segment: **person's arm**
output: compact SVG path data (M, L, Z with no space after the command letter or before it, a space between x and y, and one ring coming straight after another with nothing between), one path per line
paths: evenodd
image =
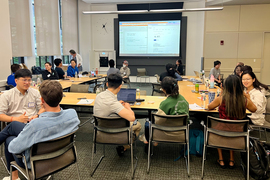
M124 107L118 114L118 115L127 120L132 122L135 121L135 115L131 108L130 107L129 103L126 103L122 102L122 104Z
M129 77L131 73L129 68L127 66L127 72L126 76Z
M263 94L257 94L251 98L249 93L247 92L246 94L244 91L244 95L247 99L247 109L251 112L253 113L257 111L260 112L262 110L263 102L263 96L264 98Z
M216 98L208 105L208 109L211 110L215 109L216 107L220 106L221 102L222 98L221 100L222 97L220 96Z
M176 78L174 78L178 81L182 81L182 77L177 73L175 71L175 74Z
M59 75L58 75L57 71L53 70L55 74L55 79L59 79Z
M77 60L78 65L81 65L79 66L78 67L82 66L82 56L81 58L80 54L77 54L76 58Z
M73 67L69 66L67 70L67 76L74 77L73 72L71 68Z

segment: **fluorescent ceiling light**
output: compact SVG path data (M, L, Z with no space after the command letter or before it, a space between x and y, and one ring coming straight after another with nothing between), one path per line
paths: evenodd
M211 7L209 8L201 8L183 9L169 9L153 10L147 11L149 10L139 10L121 11L83 11L83 14L132 14L149 13L171 13L188 12L205 11L212 11L223 10L223 7Z

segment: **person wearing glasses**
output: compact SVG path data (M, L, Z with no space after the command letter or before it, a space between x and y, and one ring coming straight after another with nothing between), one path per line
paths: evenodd
M18 121L23 123L27 123L29 121L38 117L41 113L45 111L41 104L40 94L38 90L31 88L30 88L32 80L32 76L31 72L27 69L19 69L15 74L15 82L17 86L13 88L1 95L0 102L0 121L7 122Z

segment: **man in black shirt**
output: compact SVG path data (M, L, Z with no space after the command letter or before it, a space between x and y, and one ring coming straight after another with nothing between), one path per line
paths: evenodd
M65 73L61 67L62 67L62 60L60 58L56 58L54 61L55 66L56 64L55 71L58 73L59 79L64 79L65 77Z

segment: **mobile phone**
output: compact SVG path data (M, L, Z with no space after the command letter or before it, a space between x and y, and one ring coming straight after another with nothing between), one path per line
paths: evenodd
M85 99L87 98L76 98L79 100Z

